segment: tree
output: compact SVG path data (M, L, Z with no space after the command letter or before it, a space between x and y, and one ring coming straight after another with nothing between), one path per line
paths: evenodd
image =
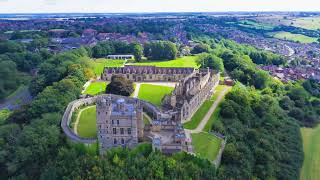
M169 60L176 59L178 51L176 45L173 43L169 41L155 41L157 42L146 43L144 46L144 56L147 57L152 60Z
M196 45L195 46L191 51L192 54L197 54L206 52L207 53L208 53L210 48L209 45L202 43Z
M135 61L140 62L142 58L143 53L142 48L142 46L138 43L134 43L130 44L132 54L134 55L135 59Z
M133 87L133 83L122 76L117 75L113 75L115 76L112 76L111 81L106 88L106 93L108 93L120 95L125 96L129 96L133 93L134 89Z
M224 72L224 68L223 61L222 59L218 57L213 54L209 54L205 53L200 55L199 56L197 60L198 65L199 64L201 68L205 68L209 67L211 69L216 70L222 73Z

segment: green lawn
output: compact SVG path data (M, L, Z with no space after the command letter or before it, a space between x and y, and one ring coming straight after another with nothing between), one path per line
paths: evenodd
M301 180L319 180L320 178L320 125L319 125L315 128L301 128L301 132L303 139L304 159L303 166L301 170L300 177Z
M100 58L101 59L92 60L92 64L94 69L94 74L95 72L96 76L100 76L103 71L104 67L122 67L124 65L125 61L126 60L115 60Z
M215 160L217 156L218 155L222 140L213 135L209 134L210 133L200 132L202 133L192 134L191 133L192 141L192 145L194 149L193 149L196 155L203 158L207 159L211 161Z
M183 124L184 128L188 129L192 129L190 130L197 128L197 127L207 113L210 108L214 102L215 101L212 101L206 100L196 112L192 117L191 120Z
M287 40L292 41L303 43L310 43L317 42L317 38L307 36L300 34L295 34L288 32L281 31L279 32L270 33L268 34L275 38Z
M91 106L89 107L84 107L88 109L86 109L82 111L79 115L80 116L79 118L78 129L77 131L79 136L82 137L90 138L98 136L97 135L96 116L96 106Z
M158 85L145 84L141 84L140 87L139 93L138 94L138 98L144 100L145 100L159 107L161 104L162 99L166 94L170 94L174 89L173 87L162 86Z
M222 100L220 103L211 115L208 121L203 130L203 131L208 132L212 129L213 124L218 120L220 113L221 108L221 104L224 100L224 96ZM227 87L228 89L227 91L229 92L232 88L225 85L218 85L215 91L215 92L211 98L211 100L215 101L220 93L221 93L224 88Z
M97 95L105 92L106 86L110 83L108 82L92 82L86 89L83 94Z
M179 58L178 58L174 60L170 60L156 61L143 61L138 63L134 63L131 65L144 66L149 66L166 67L192 67L197 68L199 67L196 62L197 58L197 56L187 56Z

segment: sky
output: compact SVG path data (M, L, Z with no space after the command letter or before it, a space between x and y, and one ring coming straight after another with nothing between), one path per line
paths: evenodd
M237 11L320 11L320 0L0 0L0 13L69 13L76 12L99 13L109 13L142 12L214 12Z

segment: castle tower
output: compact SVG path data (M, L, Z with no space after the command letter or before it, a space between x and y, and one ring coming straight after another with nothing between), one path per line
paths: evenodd
M132 148L138 144L138 137L143 137L143 125L142 108L138 100L134 101L126 99L120 98L113 98L109 97L102 97L98 99L97 104L97 119L98 137L100 148L100 153L103 153L106 149L119 146Z

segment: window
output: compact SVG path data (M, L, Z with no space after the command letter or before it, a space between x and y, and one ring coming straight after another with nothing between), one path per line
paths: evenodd
M128 134L131 134L131 128L126 129L128 130Z
M124 144L124 140L125 139L121 138L121 144Z
M120 134L124 134L124 129L122 128L120 128Z
M117 125L119 125L119 120L117 120Z
M108 113L109 112L106 112L106 116Z
M112 124L114 124L114 120L112 120Z
M117 139L114 138L113 143L116 144L117 144Z
M117 134L117 132L116 128L113 128L113 134Z

